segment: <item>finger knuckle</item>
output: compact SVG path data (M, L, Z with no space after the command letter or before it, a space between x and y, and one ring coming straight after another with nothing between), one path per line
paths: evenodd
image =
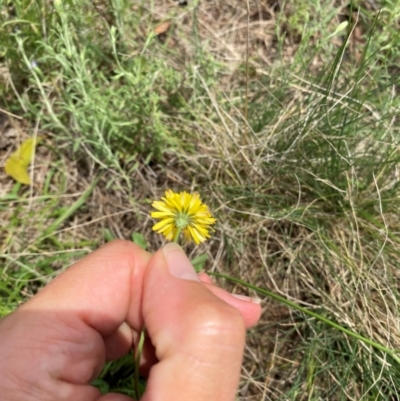
M193 329L198 335L210 337L219 337L224 336L234 341L242 341L242 334L244 331L244 323L242 318L238 311L221 301L222 302L210 302L198 306L194 312L197 317L195 325L194 323Z

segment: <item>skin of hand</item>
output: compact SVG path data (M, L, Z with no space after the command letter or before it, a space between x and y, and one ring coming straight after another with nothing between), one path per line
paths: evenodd
M145 325L147 334L143 355L143 370L149 374L143 401L204 401L208 400L233 401L239 380L245 337L245 328L255 324L260 317L261 309L259 303L236 297L213 285L206 274L197 275L186 256L177 244L169 244L152 256L131 242L119 240L107 244L70 267L14 312L0 321L0 400L5 401L126 401L133 400L125 395L111 393L104 395L89 383L100 373L105 362L125 355L132 348L132 342Z

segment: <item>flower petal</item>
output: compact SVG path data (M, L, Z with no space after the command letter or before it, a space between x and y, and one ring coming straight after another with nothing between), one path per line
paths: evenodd
M161 212L152 212L150 213L151 217L156 218L171 218L175 217L175 214L169 211L167 212L162 211L164 212L159 211Z
M159 231L163 229L164 227L168 225L172 225L174 222L174 218L170 218L168 219L162 219L161 221L154 225L152 229L155 231Z
M203 242L210 237L210 230L214 231L210 226L215 224L216 220L211 214L207 206L201 202L200 195L196 192L192 194L185 191L179 193L175 193L171 190L165 190L165 196L161 200L152 202L152 205L155 210L150 212L151 217L161 220L153 226L153 230L164 235L169 240L173 240L178 232L178 224L187 240L192 240L197 244Z

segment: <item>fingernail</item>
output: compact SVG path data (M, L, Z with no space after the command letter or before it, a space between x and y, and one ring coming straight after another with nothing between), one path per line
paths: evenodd
M256 297L251 297L243 295L237 294L230 294L233 296L238 299L245 301L250 302L257 304L260 304L262 300L260 298Z
M162 250L166 261L168 270L171 275L178 278L182 279L195 281L200 282L200 281L192 265L182 249L178 244L174 243L168 243Z

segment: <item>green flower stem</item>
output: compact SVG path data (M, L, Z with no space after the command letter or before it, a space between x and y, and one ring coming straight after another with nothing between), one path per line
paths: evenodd
M400 364L400 358L396 354L397 350L392 350L363 336L343 327L340 325L318 314L300 306L293 302L283 297L268 290L257 287L253 285L247 283L239 279L234 278L220 273L208 272L208 274L214 276L226 279L252 289L261 294L269 296L274 299L288 306L300 311L321 321L343 332L348 335L390 355L396 362Z
M140 362L143 350L143 348L145 337L145 328L143 328L142 332L141 332L135 355L135 366L134 379L135 395L138 400L143 396L140 386L139 379L139 372Z
M138 343L135 355L135 365L134 380L134 384L136 396L139 400L142 396L139 380L139 370L141 357L143 349L143 346L145 338L145 329L144 327L140 335L139 343ZM181 232L181 228L178 228L178 229L175 236L173 240L173 242L178 243L180 234Z
M179 243L179 237L182 229L180 228L178 228L174 238L173 241L175 243Z

